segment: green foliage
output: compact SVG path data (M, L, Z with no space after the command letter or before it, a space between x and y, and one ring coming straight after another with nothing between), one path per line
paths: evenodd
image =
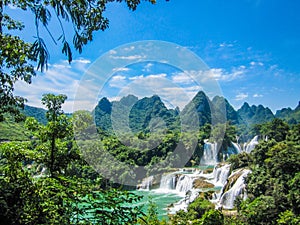
M264 141L260 143L255 148L251 153L252 156L253 154L253 159L254 163L260 166L263 166L265 161L267 157L267 155L266 155L269 149L273 147L276 143L276 141L272 140L268 141Z
M228 123L224 123L222 124L218 124L214 126L211 132L211 136L210 138L211 142L215 142L219 144L220 148L219 150L218 157L219 161L222 161L223 159L223 155L227 155L229 148L230 147L232 147L232 141L234 141L236 136L236 128Z
M0 29L0 79L0 116L0 120L3 120L3 114L7 112L17 116L20 114L19 109L24 107L24 98L17 96L13 94L15 84L19 79L27 83L31 83L31 79L35 74L33 66L31 64L35 59L30 52L30 45L22 40L18 37L7 34L2 33L2 29ZM2 27L2 21L0 21L0 27ZM2 6L3 2L1 1L0 5ZM0 11L1 16L4 15Z
M257 106L253 105L250 107L248 103L244 103L242 107L237 111L238 114L246 124L246 125L251 126L251 125L264 123L270 121L274 119L274 116L271 110L267 107L265 107L261 105Z
M199 221L199 223L193 223L191 224L200 225L223 225L224 221L224 217L222 213L218 210L208 210L210 211L206 211Z
M31 178L30 180L29 172L24 166L22 162L24 161L28 161L28 156L24 150L28 147L28 143L17 143L11 142L9 143L4 143L0 145L0 156L1 160L0 167L0 212L0 218L1 224L25 224L25 220L30 223L30 218L26 218L28 214L33 217L36 216L34 211L31 211L32 207L34 210L34 201L31 201L31 198L35 196L35 190L32 190L31 186L33 185Z
M186 121L190 121L186 124L194 124L194 125L198 124L201 126L208 123L211 124L211 117L212 119L211 110L211 102L208 97L207 97L203 91L199 91L189 104L188 103L182 111L181 114L181 120Z
M273 139L278 142L283 141L284 141L288 133L289 129L289 128L288 124L283 121L283 120L276 118L275 119L269 122L262 124L257 125L257 129L261 135L266 136L270 139Z
M249 166L251 165L253 160L250 154L249 154L245 152L241 152L240 154L233 154L229 157L228 161L231 165L231 170L235 170L240 168L244 168Z
M156 204L154 203L152 198L150 198L149 201L146 215L142 218L140 220L138 224L143 225L159 225L161 224L158 218L158 211Z
M299 217L299 191L300 185L298 172L300 167L299 132L299 125L295 125L290 129L283 120L276 119L272 121L259 126L262 133L269 136L271 140L261 142L251 153L253 160L253 164L249 166L252 168L252 173L248 175L246 181L249 200L240 204L240 211L244 219L246 224L276 224L275 221L280 220L282 224L290 220L288 211L295 213L295 217Z
M214 209L214 205L208 200L205 199L201 197L198 197L197 199L188 206L188 212L189 218L194 220L196 219L200 219L205 213L207 211L211 209Z
M297 214L299 217L300 207L300 173L298 169L297 172L294 177L294 178L288 181L288 190L289 188L288 198L291 204L291 207L294 213L298 213Z
M18 122L14 121L8 117L6 117L4 121L0 122L0 140L3 141L24 141L29 140L30 135L31 135L24 127L24 122Z
M22 113L27 117L33 117L40 123L45 125L47 122L46 114L46 110L41 108L34 107L26 105L25 104L24 110L21 110Z
M198 197L198 198L188 206L188 210L187 212L181 211L177 212L175 215L170 218L171 224L188 224L192 221L193 221L192 224L203 224L198 222L200 221L200 220L206 213L207 212L211 210L214 210L214 206L210 201L205 199L201 197Z
M120 133L127 133L132 132L136 134L141 132L146 134L149 133L158 132L162 131L166 129L178 129L178 121L177 114L171 110L167 109L159 97L156 95L148 98L146 97L142 99L138 100L138 98L132 95L127 95L129 96L124 97L119 101L110 102L106 97L102 98L99 102L95 108L93 112L95 116L95 122L98 127L111 133L112 133L114 127Z
M298 105L294 110L290 108L284 108L280 110L277 110L276 114L275 115L276 117L284 120L289 124L291 125L296 124L300 122L300 104L298 104Z
M300 222L300 216L295 216L295 215L292 211L288 210L284 212L279 215L279 219L277 220L277 224L280 225L298 225Z
M82 198L78 206L80 210L80 214L74 215L74 219L73 223L75 224L79 223L80 224L92 224L115 225L136 224L138 220L142 215L140 206L132 206L136 203L142 198L140 197L128 192L119 191L115 190L110 190L106 191L96 192L91 192Z
M72 120L75 138L78 140L83 140L96 139L96 129L92 115L89 111L81 110L77 111L72 114Z
M239 115L230 104L224 97L216 96L215 96L212 101L213 107L213 115L215 118L215 122L213 123L225 123L225 121L228 121L229 123L234 125L243 124L243 122Z
M42 100L42 102L48 109L46 116L49 122L45 125L41 125L33 118L28 118L25 123L26 127L33 132L38 139L35 143L37 149L41 152L42 156L40 160L46 164L46 166L49 170L51 177L53 177L64 172L65 168L73 157L78 157L74 151L72 140L72 125L70 120L63 112L61 108L67 96L62 95L44 94Z
M61 110L61 106L65 100L65 96L44 95L43 101L49 109L47 115L49 122L45 125L39 124L34 118L28 118L26 122L27 127L34 133L35 137L31 142L19 142L1 143L0 149L0 224L10 224L14 225L29 224L104 224L111 225L136 224L138 218L142 215L140 207L133 205L142 198L132 194L111 189L101 190L102 182L99 176L91 167L87 165L73 142L72 125L69 118L65 116ZM39 173L38 167L46 168Z
M278 215L277 207L276 207L274 198L270 196L260 196L251 202L247 201L242 202L242 204L240 212L240 216L241 216L243 221L247 224L255 225L268 224L275 224L277 213Z
M107 98L102 98L99 102L95 108L93 112L95 120L96 126L102 129L102 130L111 131L112 129L111 119L111 115L112 105Z

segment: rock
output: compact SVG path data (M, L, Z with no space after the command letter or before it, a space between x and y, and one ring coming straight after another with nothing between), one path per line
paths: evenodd
M203 188L213 188L214 186L213 184L206 181L204 181L206 180L202 178L198 178L196 179L195 179L193 183L193 187L196 189Z

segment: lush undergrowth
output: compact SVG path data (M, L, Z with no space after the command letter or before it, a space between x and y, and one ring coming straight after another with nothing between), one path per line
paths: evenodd
M215 225L222 224L299 224L300 186L300 125L289 126L284 121L277 119L254 127L253 132L261 136L262 140L256 148L249 154L245 153L234 155L228 159L233 169L245 167L249 168L253 171L246 179L248 198L245 202L238 198L235 203L235 209L231 211L216 210L214 205L208 200L212 197L208 194L202 195L189 205L187 212L181 211L174 215L167 221L158 221L156 203L149 201L149 208L146 215L137 203L141 197L120 190L125 187L119 185L131 179L134 173L139 174L141 179L148 174L157 173L169 168L188 165L192 166L201 159L203 152L203 143L205 139L221 143L218 158L222 159L228 147L238 133L234 126L227 124L219 124L213 128L208 124L202 127L195 133L180 133L176 131L162 131L153 135L146 132L139 132L132 136L124 136L121 142L115 135L106 133L94 127L92 115L84 111L75 112L71 117L64 115L61 107L67 96L44 95L43 102L48 109L46 114L48 123L43 125L32 118L27 118L26 123L15 123L11 121L2 122L2 132L11 140L18 140L0 143L0 224L158 224L211 224ZM105 169L109 174L102 176L93 169L86 161L87 159L98 163L98 171ZM194 150L189 159L182 164L180 160L190 150ZM120 163L112 164L106 157L108 153L124 165ZM99 130L95 136L89 136L89 130ZM177 145L181 145L184 154L175 151ZM224 138L220 139L222 131L226 131ZM144 170L135 171L139 166L143 166ZM28 139L30 133L30 141L19 142Z

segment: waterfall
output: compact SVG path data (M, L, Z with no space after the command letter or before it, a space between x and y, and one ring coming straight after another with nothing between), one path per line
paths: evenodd
M182 210L186 212L187 212L187 209L190 203L194 201L199 195L199 190L193 189L191 189L185 196L185 197L178 202L173 204L173 205L169 210L169 214L175 214L179 211Z
M230 168L231 165L230 164L226 164L220 167L219 165L215 166L213 172L208 174L202 174L204 173L199 174L199 176L207 179L207 181L215 185L216 186L224 186L226 183L228 176L229 176Z
M216 143L211 143L206 140L205 140L203 156L202 156L200 164L205 165L213 165L217 164L218 146L219 145L215 142Z
M230 189L223 194L222 195L220 199L220 205L224 207L226 209L233 209L234 205L234 200L235 202L236 197L241 196L245 197L245 187L244 178L252 171L248 170L244 170L240 176L238 178ZM235 175L237 174L235 173L230 176L231 178L234 174ZM239 170L238 172L240 172Z
M149 176L149 177L144 178L141 185L140 184L139 189L146 190L150 190L150 188L152 185L154 178L153 176Z
M245 143L243 144L243 148L241 148L241 146L237 143L231 142L233 146L237 153L239 153L243 151L248 152L246 153L250 153L255 147L258 143L258 136L256 135L249 143Z
M240 153L242 150L239 144L237 143L231 142L233 146L237 153Z
M249 153L255 148L258 143L258 136L256 135L250 142L246 147L245 151L248 153Z
M193 183L194 179L191 177L187 175L181 175L178 179L176 186L176 191L180 192L185 193L192 189L193 187Z
M160 185L159 189L162 190L174 190L176 187L176 175L175 173L172 173L168 174L163 174L161 178Z
M214 181L213 179L213 184L216 186L224 186L227 180L230 170L230 166L232 166L229 164L227 164L221 167L215 167L213 173Z

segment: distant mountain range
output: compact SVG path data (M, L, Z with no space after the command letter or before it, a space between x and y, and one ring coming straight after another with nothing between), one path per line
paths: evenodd
M117 129L123 132L130 130L134 132L138 132L147 130L156 129L163 127L170 129L177 129L183 120L188 120L193 124L203 125L212 121L215 123L229 121L234 125L241 125L249 127L253 125L270 121L275 118L280 118L286 121L290 124L300 123L300 103L295 109L285 108L277 111L274 115L270 109L262 105L252 106L245 102L241 108L236 111L224 97L216 96L211 101L203 91L199 91L193 99L180 111L178 107L174 109L168 109L159 96L155 95L151 97L145 97L139 100L136 96L130 95L122 98L118 101L110 101L105 97L100 100L93 111L96 126L103 130L110 131ZM35 117L40 123L46 123L47 120L45 115L46 110L30 106L26 106L24 110L24 115Z
M236 111L224 97L216 96L211 101L203 91L199 91L193 99L186 105L182 111L179 111L179 108L173 109L168 109L164 104L160 97L156 95L139 99L135 96L131 95L124 97L119 101L114 101L110 102L107 98L102 98L93 111L95 118L96 125L104 130L112 130L112 125L111 118L113 118L113 123L118 126L123 127L129 127L132 131L137 132L162 126L169 128L176 128L185 119L191 120L191 123L199 123L199 125L203 125L212 121L215 123L220 122L230 121L231 124L238 125L250 126L270 121L275 118L281 118L291 124L300 122L300 104L295 109L285 108L277 111L275 116L269 108L262 105L252 106L245 102L241 108Z

